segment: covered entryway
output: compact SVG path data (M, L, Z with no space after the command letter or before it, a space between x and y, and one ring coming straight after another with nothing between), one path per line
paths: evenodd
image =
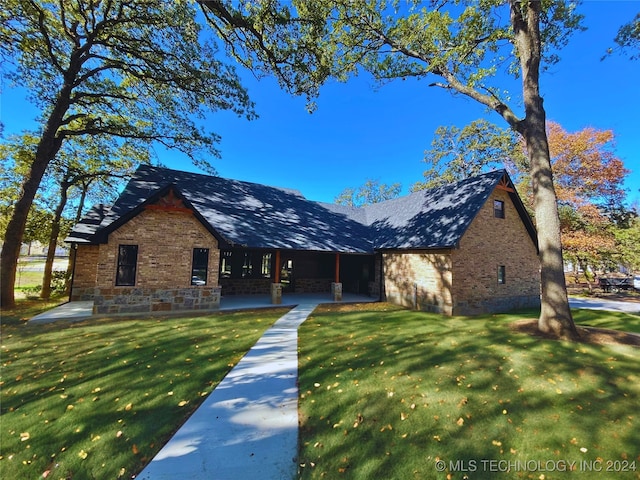
M343 292L364 295L369 295L374 279L374 255L300 251L290 250L257 250L238 248L221 251L219 282L223 296L269 294L271 283L282 283L283 294L322 293L331 293L331 284L335 282L343 283Z

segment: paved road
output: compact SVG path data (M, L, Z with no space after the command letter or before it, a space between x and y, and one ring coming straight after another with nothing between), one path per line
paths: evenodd
M640 302L622 301L618 301L592 298L572 297L570 299L570 304L572 308L603 310L616 311L635 314L640 314Z
M25 272L29 271L34 272L44 272L45 262L44 261L40 262L19 263L18 267L18 271L22 271ZM68 259L54 259L53 270L55 271L66 271L68 264Z

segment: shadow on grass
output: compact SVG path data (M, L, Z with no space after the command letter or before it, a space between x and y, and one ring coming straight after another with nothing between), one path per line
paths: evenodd
M471 478L536 478L548 472L530 471L535 462L579 462L599 459L640 462L637 449L640 439L637 407L640 397L638 350L631 347L591 345L547 340L511 331L508 324L524 316L535 317L533 312L472 318L449 318L388 307L387 311L334 312L329 309L319 311L300 328L300 362L301 420L300 474L302 478L448 478L463 478L465 467ZM578 471L580 463L574 464L576 478L602 478L602 472ZM510 472L499 471L500 462L514 462ZM638 478L634 472L621 472L620 478Z
M0 459L0 478L84 478L131 478L145 465L274 321L288 310L230 313L191 318L92 321L69 324L49 324L31 328L21 326L2 328L2 453Z

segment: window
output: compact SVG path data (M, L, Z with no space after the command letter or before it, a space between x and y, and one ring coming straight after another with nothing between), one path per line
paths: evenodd
M231 265L232 253L231 251L223 251L221 252L220 275L221 278L231 278L232 269Z
M496 218L500 218L505 219L504 202L499 200L498 200L494 200L494 217Z
M267 253L262 255L261 273L262 277L266 278L270 278L271 274L271 261L272 255L271 253Z
M498 284L505 284L506 282L506 267L504 266L499 266L498 269L497 276Z
M137 263L138 249L138 245L119 245L118 250L118 259L116 279L116 286L134 286L135 284Z
M242 278L251 277L253 272L253 268L252 257L251 253L245 252L244 256L244 260L242 270Z
M191 285L196 285L201 286L207 284L208 263L209 255L209 248L193 248L191 279Z

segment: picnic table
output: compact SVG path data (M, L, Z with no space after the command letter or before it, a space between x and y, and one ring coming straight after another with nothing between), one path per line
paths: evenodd
M618 292L624 290L628 290L633 288L633 277L599 277L598 281L601 289L605 292Z

